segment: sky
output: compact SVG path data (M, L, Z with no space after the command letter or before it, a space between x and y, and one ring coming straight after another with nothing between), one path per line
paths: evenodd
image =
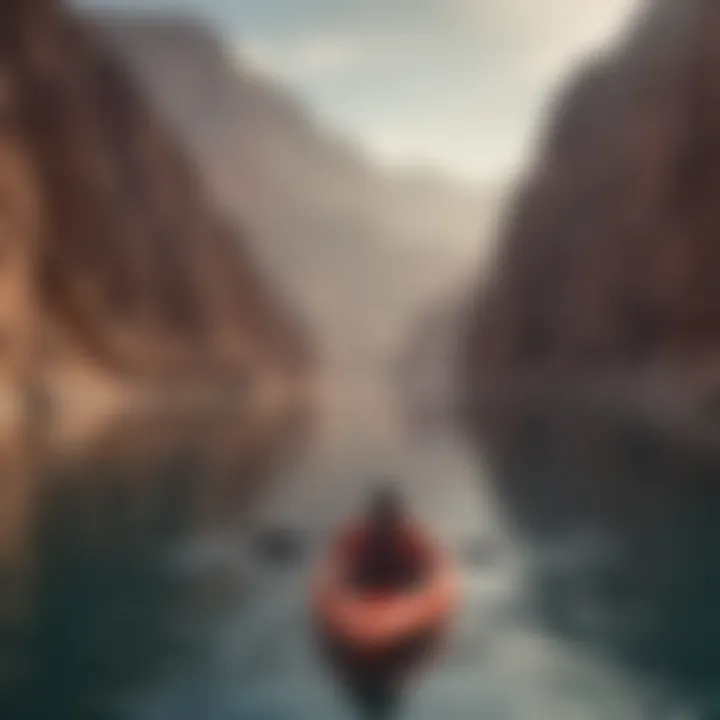
M325 124L359 142L382 163L404 165L431 165L451 174L475 180L504 178L520 169L527 158L551 100L567 73L583 58L606 46L629 22L642 0L78 0L82 5L149 10L190 10L219 28L241 61L285 81Z

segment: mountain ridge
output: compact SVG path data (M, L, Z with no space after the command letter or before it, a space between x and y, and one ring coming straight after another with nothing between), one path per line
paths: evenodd
M200 20L191 32L186 17L153 13L148 21L143 13L106 14L94 12L91 17L164 115L196 153L209 184L225 209L246 219L256 241L252 249L262 265L294 299L316 331L325 352L344 357L346 363L359 353L389 359L409 318L435 294L465 272L469 262L479 261L478 237L487 235L500 192L496 186L476 187L445 179L441 173L426 167L402 169L379 167L354 142L327 128L279 79L262 76L241 61L242 51Z

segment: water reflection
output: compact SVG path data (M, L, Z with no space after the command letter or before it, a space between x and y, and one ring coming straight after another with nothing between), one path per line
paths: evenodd
M688 717L717 717L720 712L717 680L720 675L720 476L720 441L710 433L669 431L651 420L571 404L519 408L490 445L496 486L511 524L525 540L531 592L547 626L567 640L586 645L659 687L677 702L697 708Z
M64 424L8 430L2 434L0 528L0 716L4 719L212 720L224 717L333 720L355 717L314 641L307 611L308 560L324 545L325 533L357 505L367 468L390 467L403 477L413 508L448 544L465 570L463 605L447 648L400 705L401 717L506 720L671 717L676 708L692 708L687 717L705 717L720 664L720 565L716 562L719 452L710 437L679 436L626 417L546 405L518 413L486 453L496 496L484 496L476 468L451 432L414 442L404 435L381 440L357 433L309 448L305 420L251 427L230 412L127 415L84 424L82 433ZM643 689L656 705L647 710ZM510 525L509 538L497 513Z
M202 572L183 572L176 560L187 546L198 547L201 539L236 532L277 473L277 466L302 447L307 426L304 422L249 427L246 419L225 411L213 413L131 415L103 420L76 446L52 443L57 427L39 435L36 427L17 428L2 447L3 491L0 556L3 585L0 607L0 715L4 718L118 718L126 700L198 654L198 626L210 623L218 613L241 602L245 582L241 573L215 573L205 559Z

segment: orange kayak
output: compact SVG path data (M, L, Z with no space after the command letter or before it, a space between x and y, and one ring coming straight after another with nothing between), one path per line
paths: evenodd
M381 655L424 637L436 636L445 628L455 611L459 594L459 584L451 558L430 538L418 528L408 526L407 533L408 543L417 557L422 561L423 571L420 581L407 588L389 591L365 591L348 582L357 558L356 548L363 532L361 527L348 529L336 542L330 554L321 567L313 588L313 600L315 615L324 632L331 640L356 654L368 656Z

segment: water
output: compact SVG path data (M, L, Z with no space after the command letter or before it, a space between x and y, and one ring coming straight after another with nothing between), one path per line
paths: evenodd
M413 719L568 720L702 717L696 695L676 692L666 675L646 673L638 650L653 646L634 640L653 619L648 593L659 576L648 564L664 536L682 516L660 501L641 527L623 517L633 508L629 488L592 500L589 513L572 501L558 469L553 483L537 488L532 478L548 469L529 447L523 451L534 471L503 468L516 482L497 498L460 442L448 430L417 441L401 433L344 431L309 442L296 427L248 428L242 421L222 413L216 416L127 417L109 421L84 442L30 445L14 440L5 446L5 510L2 536L2 718L150 720L343 720L357 715L319 656L308 621L307 590L312 569L332 530L356 509L367 490L364 480L374 472L388 470L401 476L415 512L434 528L464 568L463 601L444 653L409 691L400 716ZM597 582L602 564L634 562L635 604ZM258 538L277 527L299 542L285 560L264 552ZM668 624L678 615L666 612L661 621Z

